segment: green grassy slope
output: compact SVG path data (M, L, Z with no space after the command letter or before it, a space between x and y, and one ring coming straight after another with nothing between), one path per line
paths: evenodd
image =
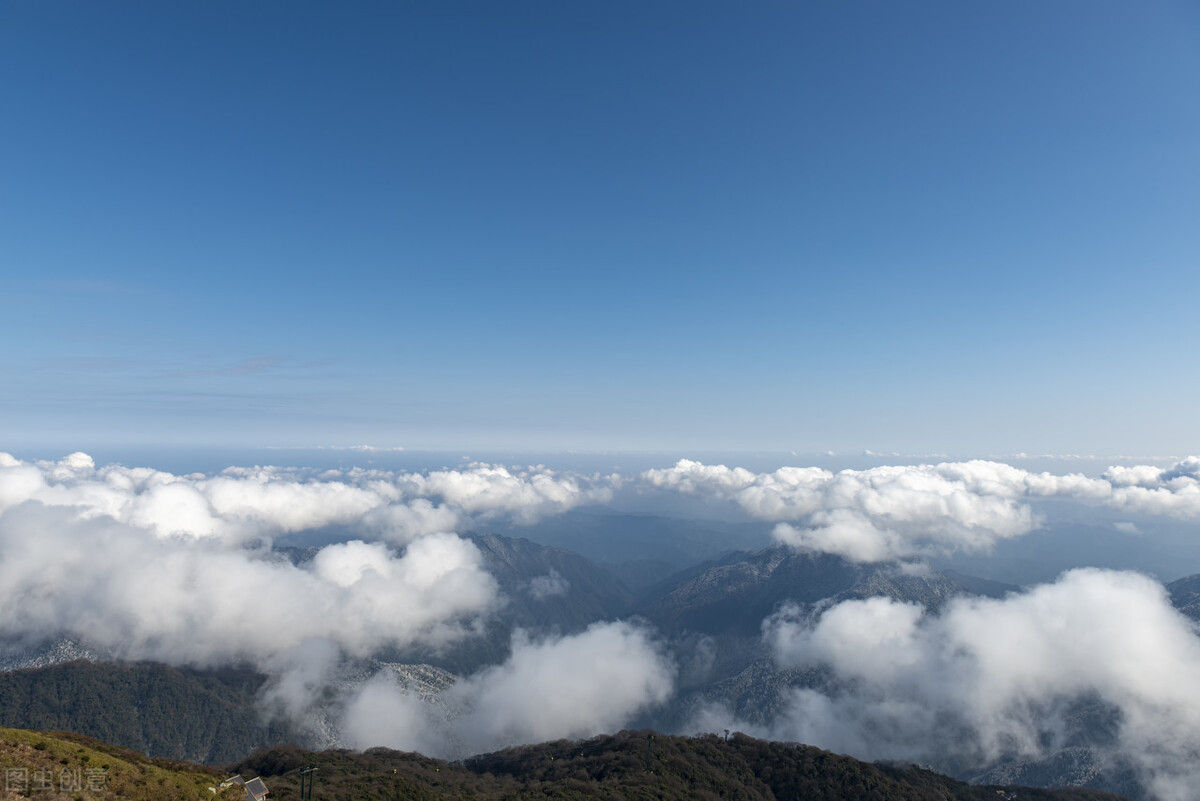
M103 743L80 735L62 732L45 732L0 728L0 798L10 801L29 798L38 801L96 801L119 798L134 801L238 801L244 794L238 787L213 792L226 775L216 770L193 764L154 759L137 752Z

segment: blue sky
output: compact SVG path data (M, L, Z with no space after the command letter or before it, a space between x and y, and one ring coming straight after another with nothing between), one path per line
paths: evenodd
M0 15L0 450L99 448L120 445L276 447L364 444L415 449L896 451L974 455L1014 453L1180 454L1200 451L1197 301L1200 285L1200 10L1186 2L330 3L7 3Z

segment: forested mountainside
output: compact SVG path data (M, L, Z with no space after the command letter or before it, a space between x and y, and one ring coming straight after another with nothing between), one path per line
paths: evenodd
M267 677L249 671L231 670L200 671L155 663L77 662L0 673L0 726L78 731L149 755L207 763L234 761L264 744L294 740L293 734L283 723L265 724L255 698Z
M285 745L261 751L223 770L182 762L157 759L77 734L0 728L0 768L7 779L2 799L38 798L47 801L91 801L108 798L154 801L241 801L245 793L238 785L221 786L232 775L262 778L274 801L300 801L300 768L317 767L312 797L326 801L374 801L454 799L657 799L734 799L749 801L801 798L816 801L994 801L998 798L1040 801L1118 801L1119 797L1093 790L971 786L917 767L870 764L803 745L763 742L736 733L726 741L715 736L673 737L646 731L629 731L578 741L560 741L512 748L457 763L377 747L361 753L342 750L312 752Z
M994 801L1005 798L1038 801L1114 801L1120 797L1094 790L982 786L969 785L920 768L871 764L804 745L771 743L736 734L725 740L714 735L695 737L666 736L643 730L574 741L565 740L513 748L455 763L379 748L360 753L345 751L308 752L286 746L262 751L229 768L229 772L264 776L275 801L299 801L299 767L317 765L316 796L329 801L390 801L394 799L654 799L658 801L720 799L767 801L801 798L810 801Z
M1183 613L1194 620L1200 621L1200 574L1185 577L1166 585L1173 605Z

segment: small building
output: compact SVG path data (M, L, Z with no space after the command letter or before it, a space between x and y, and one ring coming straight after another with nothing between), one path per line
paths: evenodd
M238 775L223 782L220 786L224 788L234 784L242 786L245 791L245 801L263 801L269 792L261 778L257 777L247 781Z
M247 796L246 801L263 801L269 792L261 778L255 778L245 782L245 787Z

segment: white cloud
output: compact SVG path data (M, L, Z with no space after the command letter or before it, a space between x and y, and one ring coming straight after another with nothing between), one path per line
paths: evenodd
M1146 466L1124 467L1112 467L1103 475L1112 488L1108 501L1109 505L1121 511L1140 514L1159 515L1189 520L1200 519L1200 457L1190 457L1167 469Z
M320 736L321 723L325 716L320 708L320 700L342 661L342 654L338 646L325 639L308 639L285 651L270 655L262 666L270 677L259 693L260 707L269 718L279 717L289 720L297 730Z
M553 739L581 737L618 728L633 714L645 706L664 702L672 692L673 670L668 660L655 646L646 631L627 622L598 623L576 636L538 641L515 637L511 658L504 664L487 670L452 689L468 710L464 716L462 730L469 751L478 752L502 743L535 742Z
M267 708L297 720L310 718L343 658L366 658L387 648L418 646L435 650L480 632L484 621L499 605L498 588L475 545L449 531L504 515L523 523L609 497L619 478L556 473L540 466L518 470L483 463L425 474L353 469L321 472L271 467L232 467L216 475L178 475L154 469L95 464L86 454L74 453L59 461L27 463L0 452L0 639L32 642L66 636L119 657L204 666L246 661L274 674L262 697ZM644 632L624 624L608 624L571 638L516 642L511 662L463 683L455 696L485 738L536 736L541 731L572 732L623 720L629 711L669 693L670 672ZM600 704L593 693L577 693L576 703L545 717L507 707L487 695L494 684L511 694L535 681L553 688L558 668L605 685L619 680L627 686ZM271 537L336 525L361 538L322 547L312 559L297 566L270 550ZM530 591L543 597L566 591L566 580L552 572L531 582ZM503 712L513 717L507 724L489 718Z
M157 658L172 662L213 663L232 658L260 661L310 638L326 639L350 653L362 654L389 644L440 643L459 636L495 603L496 586L473 545L451 534L432 533L454 527L461 514L422 497L406 502L397 477L384 474L315 479L275 468L233 468L213 478L112 465L97 468L90 457L77 452L58 462L28 463L0 454L0 636L35 638L68 634L132 658ZM379 543L352 542L325 548L303 569L241 547L252 538L340 523L409 547L398 555Z
M521 471L477 462L459 470L434 471L427 474L353 469L315 474L306 470L269 467L232 467L215 476L174 474L150 469L108 465L97 468L88 455L75 452L60 461L28 463L0 453L0 510L32 499L49 506L76 506L84 517L105 517L149 529L164 537L179 535L220 539L231 544L266 539L293 532L340 526L362 536L402 544L424 534L448 531L503 516L525 524L584 504L608 501L619 478L557 473L539 465Z
M434 471L427 474L409 474L403 477L402 484L416 495L424 497L440 497L448 504L468 514L490 517L500 513L510 513L520 522L532 522L542 516L557 514L584 503L602 503L612 498L612 492L609 480L591 479L573 475L561 475L540 465L521 471L513 471L503 466L472 462L465 470L452 471L448 470Z
M437 700L455 711L450 714L405 692L385 677L378 677L362 686L347 703L343 724L345 739L354 746L384 745L446 756L461 756L500 748L508 745L564 738L579 738L620 728L642 709L666 701L673 689L674 667L645 630L627 622L598 623L573 636L533 640L519 632L514 636L511 657L503 664L486 669L452 686Z
M836 553L858 561L878 561L934 551L975 550L989 547L998 539L1027 534L1038 522L1029 507L1018 500L1023 491L1022 471L997 463L977 462L911 466L888 466L834 473L820 468L785 467L770 473L756 474L740 469L708 466L684 460L671 469L647 471L643 476L650 484L690 493L710 493L733 500L752 518L781 521L774 531L777 538L798 548Z
M835 553L857 561L880 561L925 554L987 550L999 540L1022 536L1037 528L1041 522L1029 504L1030 499L1056 497L1103 504L1124 512L1200 519L1200 459L1192 458L1167 469L1152 467L1113 467L1099 479L1077 474L1032 473L1003 463L979 460L928 465L897 465L833 472L818 468L784 467L769 473L756 474L744 469L680 460L673 468L648 470L641 475L647 485L701 497L732 501L750 517L779 523L773 532L779 540L800 549Z
M195 664L247 660L259 665L308 639L327 639L349 654L366 655L384 646L423 643L435 647L466 635L496 605L497 587L473 544L449 533L418 537L399 555L383 545L352 542L324 547L312 562L300 568L266 553L226 547L216 540L158 536L147 529L105 518L87 518L74 509L29 502L0 512L0 635L30 639L69 636L128 658Z
M552 568L548 574L534 577L530 582L529 591L532 597L537 600L543 600L550 597L565 595L570 587L568 580Z
M216 515L223 519L247 523L260 530L286 533L338 524L352 524L376 507L386 504L391 499L373 487L365 488L350 485L340 481L315 481L301 482L282 478L275 473L263 470L248 476L222 475L196 483Z
M346 700L341 719L341 737L349 747L361 749L380 746L406 751L417 751L432 756L458 756L458 749L454 747L454 736L444 712L398 686L394 677L381 671L361 686Z
M708 465L692 460L680 459L674 467L665 469L651 469L643 472L643 478L655 486L667 487L690 494L730 494L755 484L759 476L743 468L729 468L723 465Z
M377 533L379 537L393 543L403 544L422 534L459 530L465 517L458 511L444 505L438 506L423 497L404 503L393 503L375 508L364 515L362 522L364 531Z
M825 665L836 679L828 688L794 690L788 706L769 729L773 736L794 739L872 759L893 758L928 762L959 758L977 765L1006 756L1036 757L1063 745L1071 703L1098 697L1118 710L1116 749L1132 760L1147 785L1163 801L1190 799L1200 779L1200 641L1191 623L1172 608L1161 585L1139 574L1086 569L1067 572L1056 582L1001 600L960 597L935 616L918 606L881 598L843 602L810 620L791 607L768 620L763 628L781 666Z

